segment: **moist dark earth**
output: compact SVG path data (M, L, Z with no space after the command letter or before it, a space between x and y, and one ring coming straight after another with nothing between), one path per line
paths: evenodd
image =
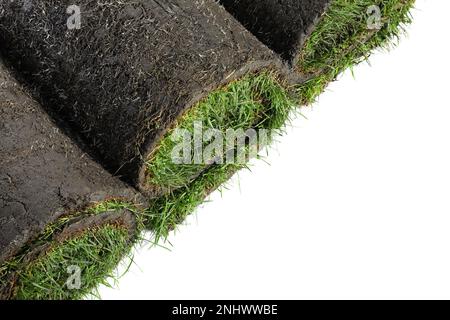
M75 131L80 132L91 151L111 173L118 174L126 181L146 192L145 175L145 160L167 130L172 127L175 120L197 101L211 91L246 73L264 68L282 68L280 60L220 6L215 1L169 0L164 1L144 0L121 2L111 0L97 1L84 0L76 1L81 10L81 29L67 29L67 7L74 2L70 0L44 0L33 3L32 7L24 12L21 3L4 1L0 4L0 32L1 50L5 56L24 76L28 84L38 88L46 109L54 118L63 118Z
M218 0L230 13L265 44L293 65L297 63L301 49L305 41L312 31L328 7L332 0Z
M0 264L15 255L21 247L38 235L48 225L64 214L84 208L94 202L101 201L111 198L123 198L133 202L138 199L136 193L108 173L89 157L58 129L45 112L22 88L11 76L0 59L0 223Z

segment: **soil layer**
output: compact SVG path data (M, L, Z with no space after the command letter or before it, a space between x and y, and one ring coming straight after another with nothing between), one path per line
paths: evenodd
M113 177L91 159L67 137L61 133L45 112L23 89L11 76L0 60L0 212L0 264L13 256L26 244L43 231L45 227L63 215L77 211L99 202L109 199L125 199L130 202L141 201L133 190L125 186L120 180Z
M307 37L311 33L332 0L218 0L222 5L238 20L249 30L254 34L265 44L280 55L294 66L298 60L301 49Z
M74 3L69 0L47 0L32 3L25 11L20 1L0 3L0 33L1 49L6 56L24 76L28 83L38 87L46 107L53 116L62 117L77 131L82 133L91 150L98 156L104 166L146 192L145 162L164 135L183 113L210 92L250 72L255 72L265 69L280 69L281 63L275 55L214 1L171 0L163 1L150 0L120 1L106 0L101 3L89 0L76 1L79 8L80 28L69 29L67 9Z

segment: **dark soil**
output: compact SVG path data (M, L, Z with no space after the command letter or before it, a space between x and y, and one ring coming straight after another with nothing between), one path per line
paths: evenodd
M0 5L0 32L1 50L9 60L25 77L28 83L38 87L46 108L55 117L63 117L74 129L83 134L84 139L106 168L146 191L144 161L157 144L162 136L180 115L209 92L249 72L268 67L280 69L281 63L272 52L247 31L213 0L196 1L188 0L145 0L123 1L105 0L101 2L89 0L76 1L81 9L81 29L69 30L66 25L68 16L66 8L74 2L70 0L45 0L33 3L32 7L24 11L20 1L3 1Z
M138 199L137 194L104 170L62 134L39 105L33 100L28 95L6 70L0 60L0 229L0 264L15 255L20 248L38 235L48 225L64 214L84 208L96 202L114 198L121 198L133 201Z
M284 59L293 65L297 62L300 51L304 43L313 30L319 19L326 10L329 4L333 0L218 0L229 12L264 43L270 48L279 54Z

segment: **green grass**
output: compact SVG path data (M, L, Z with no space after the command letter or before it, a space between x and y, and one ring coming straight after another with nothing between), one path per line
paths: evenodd
M251 128L268 130L272 133L280 133L291 113L297 106L289 96L284 85L270 71L257 75L248 75L241 79L212 93L185 115L177 126L180 128L184 128L192 132L194 121L202 121L204 129L215 128L224 132L228 129L244 129ZM164 139L158 153L149 164L149 171L151 171L152 183L169 186L171 190L151 203L147 213L147 226L155 233L156 241L167 238L168 234L202 203L207 195L227 181L233 173L247 166L242 163L216 163L207 167L203 165L181 165L173 163L170 156L174 145L169 133ZM189 179L198 171L202 172L194 179ZM269 143L273 136L269 135Z
M98 285L107 281L107 277L116 267L130 247L128 239L128 230L115 226L108 226L88 231L80 237L74 238L62 243L53 243L53 248L43 256L25 267L19 274L16 299L35 299L56 300L79 299L92 292ZM80 267L80 287L70 288L66 283L73 270L67 269L72 266Z
M228 85L213 92L198 103L179 119L173 129L168 132L162 140L156 152L150 156L147 165L147 171L148 183L154 188L169 191L188 186L190 182L211 166L205 160L200 163L176 164L172 158L172 151L179 142L172 139L175 129L184 129L191 133L192 137L194 133L194 123L201 124L203 132L209 129L213 129L225 136L228 129L241 129L246 130L251 128L256 129L278 127L282 125L287 117L288 112L292 109L282 85L274 74L269 72L264 72L258 75L250 74ZM223 150L222 154L212 154L220 157L228 150ZM210 142L204 141L202 147L207 146ZM194 160L194 147L191 151ZM193 138L190 143L193 147Z
M390 48L404 31L404 26L411 22L410 11L413 7L415 0L334 0L326 14L305 44L297 67L301 73L308 76L309 80L296 88L302 104L307 105L313 103L331 81L335 80L340 73L368 59L372 51L379 48ZM376 4L381 10L381 29L370 29L367 24L369 17L366 9Z
M7 281L9 275L16 274L12 299L36 300L41 299L49 300L60 299L79 299L91 293L100 284L107 284L119 262L130 252L134 239L130 239L129 230L119 225L113 224L93 228L60 243L55 238L64 228L81 216L86 217L108 212L112 212L125 208L137 214L133 206L124 202L111 200L89 208L82 212L70 214L59 219L54 223L48 226L42 234L19 253L15 258L0 266L0 281ZM80 267L81 283L80 288L71 288L66 285L72 271L67 269L72 266ZM35 259L27 262L27 253L33 248L45 246L44 252ZM138 216L138 228L142 228L142 221Z
M183 187L164 195L151 203L147 213L147 227L155 233L155 244L162 240L166 240L170 231L174 230L176 226L180 224L204 202L209 193L213 191L228 181L231 176L239 170L245 168L245 165L237 164L226 164L222 165L216 165L203 173L202 175L187 186Z

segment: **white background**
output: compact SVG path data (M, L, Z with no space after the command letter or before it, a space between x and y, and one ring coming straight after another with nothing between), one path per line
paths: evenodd
M135 263L114 289L103 287L99 291L103 299L287 299L450 298L450 128L448 26L449 0L418 0L414 24L408 28L409 35L390 53L377 53L371 59L371 66L364 64L355 68L355 79L349 71L332 85L312 108L302 110L308 120L298 117L266 159L269 165L262 161L254 161L251 172L242 172L228 184L229 190L214 193L210 203L206 204L170 237L171 249L145 247L135 252Z

